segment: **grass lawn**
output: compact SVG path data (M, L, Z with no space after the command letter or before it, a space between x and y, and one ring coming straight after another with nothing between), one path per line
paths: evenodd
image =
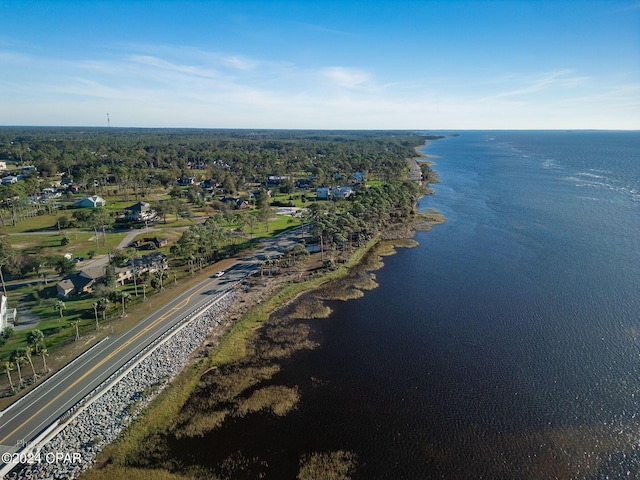
M39 234L27 233L9 235L7 238L9 243L14 249L18 249L29 255L44 254L57 254L64 255L69 252L74 256L88 257L88 252L96 250L95 236L93 232L74 230L65 230L62 235L56 232ZM107 254L111 249L116 248L126 235L124 232L106 232L106 241L101 232L99 231L97 255ZM71 240L66 246L62 246L61 241L64 234Z
M10 302L14 305L16 302L39 318L40 322L34 327L43 331L47 339L47 345L51 348L72 341L75 336L75 328L71 322L79 321L80 334L95 328L95 316L92 304L97 300L91 296L74 297L65 301L65 308L61 318L59 312L55 310L56 292L55 282L46 286L39 284L18 287L10 292ZM66 230L59 234L56 229L44 230L37 234L31 233L24 226L30 222L25 220L6 237L13 248L19 249L29 255L49 254L62 255L69 253L74 257L89 257L89 252L96 251L95 233L72 229ZM140 230L137 239L159 236L169 239L169 245L158 250L170 256L169 249L182 235L182 230L175 227L186 227L194 224L195 218L176 218L172 214L166 224L158 222L152 231ZM254 222L252 237L270 238L286 230L299 226L299 220L287 215L275 215L269 222L268 229L263 222ZM104 255L119 245L129 231L115 233L108 232L104 238L99 232L97 255ZM13 350L25 344L28 331L17 331L0 350L0 359L7 358ZM186 266L171 269L167 282L173 282L175 273L178 281L183 280L188 274ZM50 228L57 216L43 215L35 218L41 227ZM139 297L134 297L134 285L128 285L123 288L131 294L130 307L142 300L142 291L139 285ZM120 306L111 303L106 316L117 316L120 312ZM65 247L60 244L64 234L71 241ZM237 251L248 247L249 245L236 244L233 249ZM245 237L249 237L249 226L244 226ZM228 228L235 229L238 225L226 224ZM147 295L152 294L152 289L147 286ZM241 215L254 215L245 210ZM140 251L140 256L153 251ZM35 229L36 225L32 223L29 228Z
M46 231L57 232L57 219L64 214L65 210L58 211L53 215L46 214L32 217L17 221L17 225L15 227L11 225L10 220L5 219L5 225L3 228L3 233L19 233L41 231Z
M387 183L387 182L380 180L368 180L365 182L365 186L368 187L377 186L381 186Z
M95 312L93 306L97 299L91 295L74 296L68 299L63 300L65 307L62 311L62 317L55 307L57 299L55 281L47 286L40 284L36 286L22 286L9 292L10 299L21 298L20 304L40 319L39 323L32 328L42 330L45 336L47 347L52 350L71 341L75 338L75 328L72 322L79 321L79 332L81 336L85 333L95 330ZM0 347L0 362L8 358L15 349L26 345L26 337L32 329L15 331L6 344ZM123 287L119 287L114 290L128 292L131 296L127 302L125 311L143 302L143 287L138 283L138 296L135 296L135 285L128 284ZM121 302L110 302L106 314L107 321L119 318L122 311ZM179 282L188 275L183 271L176 271L176 277ZM148 298L156 292L147 285L146 292ZM173 283L174 277L171 272L169 277L166 281L168 286ZM102 316L99 311L99 321L102 325ZM20 316L18 316L18 326L20 323Z

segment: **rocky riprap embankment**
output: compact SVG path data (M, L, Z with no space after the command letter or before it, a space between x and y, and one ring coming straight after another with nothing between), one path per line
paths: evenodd
M145 405L187 364L189 357L202 343L215 327L219 326L235 294L230 293L193 319L185 326L163 343L153 349L151 353L134 367L102 395L67 424L65 428L41 449L39 455L40 463L18 467L6 476L7 479L73 479L92 465L95 458L105 444L112 442L131 421L139 410ZM68 454L55 461L55 454ZM130 363L122 367L121 372L131 367ZM159 387L152 394L148 392L155 386Z

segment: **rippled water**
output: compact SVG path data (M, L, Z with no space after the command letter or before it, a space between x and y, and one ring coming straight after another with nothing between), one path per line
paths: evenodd
M442 184L435 185L435 195L422 198L419 207L439 209L448 221L416 236L419 246L385 258L385 267L376 272L379 288L354 301L332 303L333 316L313 322L321 348L296 355L272 381L300 385L302 401L297 411L281 419L264 416L244 424L230 425L207 440L222 448L237 448L277 465L274 478L295 478L299 456L312 451L348 450L359 457L358 479L525 479L640 478L640 133L623 132L462 132L460 136L432 142L423 151L434 156Z
M640 134L621 132L469 132L429 144L423 151L441 158L435 159L442 183L435 186L436 194L422 199L421 208L438 208L448 219L445 224L417 236L420 246L384 260L387 266L376 274L381 287L357 301L333 305L336 311L326 329L324 350L312 353L319 375L325 367L330 385L343 385L327 412L344 407L354 412L354 421L332 427L346 445L358 445L366 462L361 478L484 478L616 478L624 470L640 476L637 447L640 442L640 304Z

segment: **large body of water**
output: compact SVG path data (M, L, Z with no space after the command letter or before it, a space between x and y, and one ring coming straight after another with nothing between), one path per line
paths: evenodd
M301 386L300 408L285 417L257 425L245 434L245 446L282 463L280 478L294 478L298 460L303 452L344 450L355 452L360 460L356 479L571 479L640 478L640 132L462 132L458 135L429 143L422 152L434 156L441 183L434 186L435 194L421 199L419 207L438 209L448 221L416 236L419 246L385 258L385 267L375 273L380 286L356 300L331 303L332 317L314 322L322 347L296 355L278 375L277 381Z
M448 221L416 236L419 246L385 259L386 266L376 274L380 287L358 300L333 304L335 315L318 326L323 332L323 348L307 355L308 375L326 379L327 388L315 398L305 398L300 412L312 431L337 447L357 452L363 462L360 478L608 478L640 477L640 132L468 132L430 143L422 152L440 157L434 160L442 182L434 186L435 195L424 197L419 207L438 209Z

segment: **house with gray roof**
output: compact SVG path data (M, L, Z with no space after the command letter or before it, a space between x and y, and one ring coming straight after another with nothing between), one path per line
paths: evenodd
M89 196L75 202L74 202L73 206L76 208L92 208L101 207L106 205L106 201L99 196L95 195L93 196Z

